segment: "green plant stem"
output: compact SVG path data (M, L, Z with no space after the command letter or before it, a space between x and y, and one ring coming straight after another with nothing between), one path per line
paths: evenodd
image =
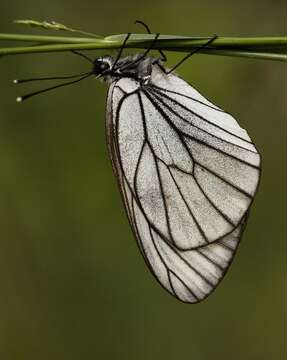
M0 40L8 41L29 42L29 46L22 46L0 47L0 55L9 55L35 53L60 52L74 50L88 50L111 49L117 49L121 46L126 35L124 34L109 36L104 38L84 37L41 36L35 35L11 34L0 34ZM287 61L287 37L218 37L210 46L199 51L204 54L241 57L282 61ZM182 52L187 52L194 48L196 48L205 43L210 38L204 37L190 37L166 35L161 35L157 41L153 48L169 51ZM126 47L130 48L141 49L149 47L154 38L154 34L132 34L127 43Z
M15 41L33 42L42 43L86 43L95 41L95 38L70 37L56 36L43 36L39 35L11 34L5 34L1 33L0 36L0 40Z
M88 43L92 42L96 43L107 42L113 42L116 47L120 46L125 38L126 34L114 35L101 38L85 37L73 37L51 36L16 34L6 34L0 33L0 40L18 41L60 43ZM213 46L228 47L245 47L286 46L287 48L287 37L219 37L213 42ZM167 46L172 47L180 42L180 46L183 47L198 46L203 44L210 37L192 37L168 35L160 35L156 45L161 46L161 43ZM133 45L136 43L146 42L146 45L149 45L155 35L151 34L132 34L132 35L126 45Z

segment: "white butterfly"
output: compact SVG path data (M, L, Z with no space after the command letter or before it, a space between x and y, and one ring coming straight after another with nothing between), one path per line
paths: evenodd
M106 124L108 141L110 154L130 223L145 261L159 282L173 295L182 301L192 303L200 301L210 294L225 274L233 258L243 232L250 207L258 185L260 174L260 157L246 131L240 127L234 118L208 101L185 81L172 74L166 74L157 65L153 65L151 75L145 85L139 80L124 76L112 80L108 95Z
M204 299L213 291L226 272L234 256L244 230L249 211L258 186L260 175L260 156L246 131L240 127L232 116L211 103L185 81L172 73L177 66L170 71L166 70L159 59L146 57L152 46L143 54L121 58L121 54L129 35L128 35L116 59L109 56L99 57L93 61L84 55L79 54L93 63L93 69L88 73L63 78L81 77L76 80L46 89L18 98L18 102L54 88L77 82L92 75L104 78L110 85L107 101L106 124L108 145L114 171L117 178L128 217L142 254L150 270L167 291L184 302L195 303ZM17 83L36 80L37 79L17 81Z

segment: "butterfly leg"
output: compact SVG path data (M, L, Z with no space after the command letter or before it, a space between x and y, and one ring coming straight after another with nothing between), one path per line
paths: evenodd
M151 31L147 24L140 20L137 20L133 23L137 24L140 24L145 27L146 30L148 34L151 34ZM158 50L161 55L161 59L159 59L163 62L166 62L167 61L167 57L166 56L161 50Z
M117 64L117 63L121 57L123 51L127 42L127 41L131 35L131 33L127 33L127 34L121 47L116 58L111 70L111 72L113 72Z
M154 38L150 45L143 54L138 57L134 62L129 63L125 66L121 67L121 71L122 71L133 66L138 63L145 59L149 52L151 51L157 40L160 35L161 34L157 33Z
M183 58L174 66L169 70L164 72L167 74L169 74L171 73L177 68L185 61L200 50L203 50L201 49L205 48L213 42L215 42L213 41L219 37L216 35L215 35L210 39L206 42L206 43L202 45L197 48L194 49Z

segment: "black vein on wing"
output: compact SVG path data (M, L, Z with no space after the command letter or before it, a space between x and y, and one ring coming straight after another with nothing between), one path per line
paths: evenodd
M163 101L161 97L156 93L152 92L153 95L159 103L165 108L166 108L173 114L191 127L192 127L216 139L222 143L225 143L230 145L241 149L244 151L252 153L257 155L258 153L255 151L246 148L242 146L235 143L233 143L225 139L223 139L205 130L198 126L193 124L178 113L169 105ZM227 155L240 161L244 162L244 160L242 160L228 153L226 153L222 150L221 150L207 142L205 142L196 138L189 134L188 134L182 130L178 130L185 134L185 136L189 137L194 140L200 142L213 149L222 152ZM249 166L255 166L253 165L246 162ZM234 136L236 135L231 135Z
M136 221L134 205L134 198L131 194L131 203L130 205L127 200L127 206L129 209L131 220L132 227L134 227L136 235L136 239L139 239L140 239L138 227ZM143 256L144 256L145 260L147 260L147 256L145 250L141 241L139 240L138 241L139 247L141 251ZM131 205L131 209L130 207Z
M139 165L141 161L142 157L142 154L145 146L148 146L152 154L157 174L159 184L160 192L161 195L164 208L166 222L169 238L174 244L174 240L171 232L170 221L168 214L168 212L165 198L163 192L161 178L158 169L156 161L155 155L154 155L149 143L146 141L144 141L142 147L137 163L135 172L134 177L134 187L135 191L134 195L138 201L137 200L137 204L141 204L140 197L138 190L137 181ZM143 211L148 222L149 223L151 223L151 220L149 220L147 215L142 205L140 205L141 210ZM153 227L156 228L156 224L153 224ZM156 232L160 233L159 231Z
M209 262L211 263L219 269L219 270L224 271L224 267L223 267L214 260L209 257L209 256L202 252L202 248L196 250L194 250L198 253L203 257ZM214 245L214 243L210 244L209 245L209 246Z
M172 153L171 153L167 144L164 137L161 138L163 139L161 139L164 145L166 150L168 153L170 157L174 164L174 161Z
M253 145L253 143L229 131L222 127L217 124L211 122L205 118L194 111L190 109L184 105L180 103L176 100L172 98L166 94L161 92L155 91L153 90L153 86L149 86L148 89L150 91L154 93L155 92L156 92L166 99L187 111L188 112L196 116L202 120L208 123L213 126L218 128L227 133L245 142Z
M199 183L197 179L195 174L190 174L194 179L197 185L202 193L206 199L217 212L231 225L234 226L238 225L236 224L224 213L218 208L205 192L202 187ZM197 163L194 159L195 165L197 164ZM177 168L178 171L180 171L182 170Z
M177 296L175 291L170 280L169 273L170 270L163 258L163 257L156 245L155 242L152 232L151 228L148 224L149 230L149 234L153 245L159 257L162 262L162 263L166 269L167 274L170 285L171 288L175 296Z
M250 163L245 160L242 159L220 149L213 146L208 143L203 141L183 132L182 132L185 137L188 138L189 138L198 143L205 146L222 154L233 159L242 163L243 164L255 169L260 169L260 167L256 165Z
M171 171L170 172L170 167L166 164L160 159L157 160L161 162L166 166L172 179L176 187L178 192L184 203L188 211L195 223L200 233L204 239L207 244L209 243L207 236L202 228L199 223L189 206L186 200L183 195L181 190L174 177Z
M203 165L199 162L194 160L195 164L201 167L205 170L209 172L216 177L222 181L226 183L236 190L240 192L246 196L247 197L251 199L253 199L253 197L252 195L248 193L244 190L235 185L228 180L226 179L222 176L213 171L207 167Z
M141 148L137 161L136 165L135 170L133 181L133 186L135 191L135 195L136 193L138 198L139 198L138 193L137 184L137 180L139 168L140 163L142 158L142 153L143 155L144 148L146 144L146 140L144 140L142 145Z
M176 297L180 298L176 291L175 290L173 285L172 282L170 275L171 274L179 280L182 284L190 293L194 298L197 301L201 300L200 299L190 288L176 273L171 270L168 271L168 276L170 284L171 287L174 292Z
M134 208L134 202L136 201L134 197L132 195L132 208L134 219L134 227L136 235L136 239L141 252L143 256L144 260L147 265L149 269L159 282L161 283L155 273L152 267L145 249L143 243L143 241L140 235L139 229L137 224L136 219ZM146 219L145 220L146 222Z
M175 297L177 297L179 300L179 295L178 297L177 293L174 288L172 283L170 275L171 272L168 268L167 270L167 274L169 283L173 293Z
M176 127L170 120L166 115L165 113L155 100L153 98L150 92L143 89L143 92L145 95L150 101L158 112L162 117L163 119L167 121L167 122L174 131L176 135L177 135L183 146L193 161L192 155L191 157L190 151L183 138L181 133L180 132Z
M181 96L187 98L203 105L217 111L228 114L230 114L214 105L212 105L208 104L195 98L178 92L168 89L163 88L158 86L153 83L152 84L152 88L161 94L164 93L169 93Z
M170 222L170 218L168 212L168 208L166 200L164 193L163 185L162 182L162 178L159 169L156 156L152 149L151 145L150 147L152 153L153 153L156 169L159 182L161 196L163 201L165 212L167 225L168 229L168 233L173 244L176 244L174 238L172 234Z
M129 220L131 223L135 221L134 220L132 212L130 208L128 207L130 206L129 204L127 192L125 181L122 176L122 175L118 174L119 179L120 181L121 189L123 194L124 202L128 211L128 216Z
M220 245L224 248L232 252L236 249L235 247L235 249L228 245L221 242L220 241ZM225 238L221 239L218 241L224 240L224 239ZM217 244L217 242L213 243L216 244Z
M115 89L119 89L122 93L123 94L125 95L128 94L127 92L122 89L119 85L115 85L114 88Z

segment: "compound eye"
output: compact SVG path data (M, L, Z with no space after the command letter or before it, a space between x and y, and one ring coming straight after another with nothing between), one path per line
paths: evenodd
M103 74L108 72L109 71L111 66L109 61L105 60L106 59L98 58L94 63L94 71L95 75L103 75Z
M110 64L106 61L102 61L100 66L102 71L108 70L110 68Z
M101 58L95 60L94 65L94 73L97 74L102 74L108 70L110 69L110 65L108 61L106 61Z

